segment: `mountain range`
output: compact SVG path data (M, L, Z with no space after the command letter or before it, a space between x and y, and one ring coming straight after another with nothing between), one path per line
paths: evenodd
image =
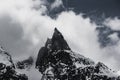
M55 27L54 32L52 38L48 38L45 44L45 46L41 47L41 48L38 53L37 59L35 61L37 62L34 64L34 59L31 57L28 58L28 59L21 61L19 61L15 63L14 62L12 59L11 55L7 52L1 47L0 48L0 80L29 80L29 78L26 74L18 72L20 71L19 70L25 71L24 70L29 68L28 73L29 71L33 65L35 65L35 68L32 70L38 70L40 74L42 74L41 80L120 80L120 76L114 71L107 67L104 63L100 62L96 63L92 60L82 55L79 54L81 53L77 53L73 51L72 50L69 46L67 42L64 38L61 32L56 28Z

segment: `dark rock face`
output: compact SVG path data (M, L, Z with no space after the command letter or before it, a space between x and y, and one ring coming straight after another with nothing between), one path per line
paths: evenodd
M17 74L17 73L14 68L13 68L9 66L5 67L3 67L0 71L0 80L28 80L28 77L24 74ZM3 65L4 65L4 64L3 63Z
M60 50L70 50L70 49L67 43L64 39L64 38L60 32L55 28L53 36L51 40L51 44L52 42L51 47L53 51L57 50L55 51ZM47 45L46 44L46 46L47 46Z
M37 61L36 62L36 66L38 66L42 64L43 63L44 63L44 58L45 60L47 58L46 55L47 57L50 53L60 50L65 50L63 49L67 50L71 50L70 49L67 43L64 39L64 38L60 32L55 28L55 29L52 39L47 39L47 41L45 45L45 47L42 47L39 52ZM42 61L43 61L43 62L42 62Z
M36 63L36 68L42 73L42 77L41 80L120 80L118 76L115 76L115 73L105 65L104 64L100 62L96 64L90 59L83 56L79 54L74 53L70 48L67 43L66 41L60 32L55 28L53 36L51 39L48 39L44 47L41 48L38 54L38 57Z
M17 72L11 57L10 54L5 51L1 48L0 49L0 80L28 80L28 77L24 74L18 74L18 72Z

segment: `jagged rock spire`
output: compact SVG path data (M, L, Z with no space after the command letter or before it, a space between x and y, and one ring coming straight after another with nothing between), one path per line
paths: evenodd
M47 40L45 46L47 49L52 49L50 50L54 51L57 50L55 51L60 50L70 50L70 48L67 43L63 36L58 30L59 29L55 28L54 31L53 35L51 39L49 37Z
M58 30L56 27L54 30L54 33L52 37L52 49L55 50L70 50L70 49L66 41L63 36Z
M51 39L49 37L47 40L44 47L43 47L39 50L37 59L36 64L36 68L39 64L40 66L43 62L43 61L46 57L47 56L51 53L49 52L52 52L60 50L71 50L68 45L62 34L59 32L57 28L55 28L54 31L53 35Z

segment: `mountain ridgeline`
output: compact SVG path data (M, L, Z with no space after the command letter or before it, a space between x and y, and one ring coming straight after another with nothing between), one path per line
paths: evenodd
M0 48L0 80L28 80L28 78L25 74L21 74L18 72L17 71L14 63L13 62L11 55L7 52L1 47Z
M41 80L120 80L120 77L113 71L107 67L107 66L100 62L96 63L90 59L83 56L72 51L70 47L69 46L61 33L55 28L54 31L54 33L51 39L48 38L46 42L45 46L40 49L38 55L36 62L36 67L42 75L42 76Z
M67 42L64 38L62 34L55 28L54 31L52 38L48 38L45 44L45 46L41 47L38 54L35 66L37 66L36 67L42 75L41 80L120 80L120 76L116 74L117 73L113 71L104 64L101 62L96 63L92 60L81 55L72 51L72 50L69 46ZM20 61L19 61L16 63L14 63L10 54L1 47L0 48L0 80L29 80L30 75L26 74L31 70L31 68L33 65L34 61L33 57L30 56L30 57L24 60ZM25 72L23 71L27 70L27 73L23 74L23 73L21 74L20 72ZM32 71L35 70L34 68Z

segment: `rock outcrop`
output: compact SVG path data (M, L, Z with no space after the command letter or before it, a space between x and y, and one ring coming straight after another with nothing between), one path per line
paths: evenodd
M21 74L17 72L14 64L12 59L11 55L7 52L1 47L0 48L0 80L28 80L28 78L25 74Z

